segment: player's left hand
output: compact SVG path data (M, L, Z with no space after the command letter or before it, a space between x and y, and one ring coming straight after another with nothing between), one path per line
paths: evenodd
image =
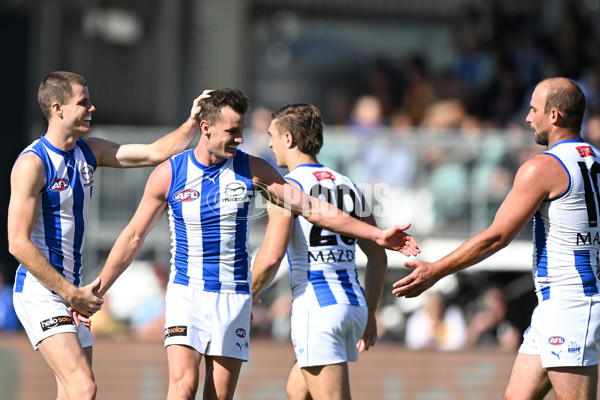
M406 256L415 256L421 252L418 246L416 239L404 232L412 225L410 223L400 226L393 226L382 231L382 236L376 242L381 246L401 253Z
M374 312L369 312L367 322L364 333L362 337L357 344L357 348L359 352L368 351L370 347L374 346L375 343L378 336L377 331L377 326L375 314Z
M210 97L210 92L212 92L212 90L204 90L202 94L194 100L192 108L190 114L190 118L191 118L196 121L199 114L201 110L200 101L206 99Z
M71 307L69 307L74 322L77 327L81 326L82 323L87 329L89 332L91 329L91 324L92 322L90 318L78 312L78 311Z
M433 264L425 261L414 261L410 262L405 262L404 265L408 268L413 269L413 272L409 275L393 284L394 290L391 292L398 297L404 297L409 298L416 297L435 284L441 277Z

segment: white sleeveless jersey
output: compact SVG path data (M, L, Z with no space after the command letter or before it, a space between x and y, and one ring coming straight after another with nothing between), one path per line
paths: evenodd
M254 188L250 173L248 154L238 150L235 156L210 167L200 164L193 155L193 148L171 158L172 178L167 200L169 205L168 215L172 241L172 250L170 282L214 292L231 293L250 293L251 272L249 267L248 236L250 231L254 192Z
M31 240L57 270L69 282L79 287L81 283L82 254L90 200L92 193L94 172L97 166L96 159L88 146L82 139L78 139L74 149L67 152L56 148L43 136L26 148L20 155L30 152L34 153L42 160L45 172L45 184L40 193ZM20 265L17 270L14 291L22 293L46 293L50 290L36 279L24 266Z
M569 298L595 295L599 293L600 286L598 278L599 228L599 205L600 193L598 183L598 175L600 171L599 157L600 153L597 149L579 139L560 141L543 153L556 157L562 164L569 176L569 187L557 198L543 202L534 217L533 240L534 244L533 269L536 291L539 301L555 298Z
M307 309L337 304L366 305L363 289L359 283L355 260L356 239L336 234L313 225L303 217L296 215L287 251L289 261L294 310ZM358 219L363 213L363 199L352 181L348 178L320 164L302 164L286 175L286 179L295 182L304 192L333 204Z

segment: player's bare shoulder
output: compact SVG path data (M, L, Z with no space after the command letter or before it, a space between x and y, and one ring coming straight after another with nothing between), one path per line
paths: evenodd
M553 155L546 153L540 153L527 161L518 169L516 180L521 179L524 184L528 185L532 188L537 187L543 188L548 194L549 199L555 198L564 192L567 188L569 184L569 176L563 164Z
M40 189L44 185L45 181L44 165L40 157L33 152L26 152L18 157L18 158L13 166L11 173L11 178L12 184L22 184L25 182L30 182Z

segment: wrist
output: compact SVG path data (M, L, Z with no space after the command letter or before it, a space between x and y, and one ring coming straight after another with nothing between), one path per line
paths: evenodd
M77 295L78 288L73 285L69 284L68 284L65 288L63 297L70 303L72 303L74 299Z
M190 129L199 129L199 123L195 117L190 115L185 123L188 127Z

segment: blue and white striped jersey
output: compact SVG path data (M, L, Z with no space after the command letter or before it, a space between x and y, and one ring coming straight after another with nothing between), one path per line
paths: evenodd
M251 274L248 239L251 223L254 192L254 188L250 173L248 154L238 150L235 156L210 167L201 164L195 159L192 148L171 158L172 176L171 184L167 198L169 206L168 214L172 240L172 250L170 282L216 292L250 293Z
M559 141L544 153L553 156L561 162L569 177L569 187L557 198L543 202L534 217L533 240L534 244L533 265L533 276L539 302L551 298L569 298L595 295L599 293L600 287L598 276L599 235L598 210L600 195L597 176L600 172L599 150L580 139Z
M78 287L81 283L82 254L87 221L89 204L91 199L94 180L94 173L98 163L89 147L82 139L78 139L74 149L67 152L55 147L43 136L26 148L20 155L31 152L37 155L43 162L45 173L45 184L40 193L31 240L48 259L55 269L63 275L66 280ZM14 288L14 292L33 293L43 293L49 290L21 265L17 271Z
M366 305L363 289L359 283L355 260L356 239L336 234L313 225L303 217L296 215L287 251L289 262L294 309L308 309L336 304ZM320 164L301 164L285 176L287 180L295 182L304 192L329 202L356 218L363 214L363 199L352 181L348 178Z

